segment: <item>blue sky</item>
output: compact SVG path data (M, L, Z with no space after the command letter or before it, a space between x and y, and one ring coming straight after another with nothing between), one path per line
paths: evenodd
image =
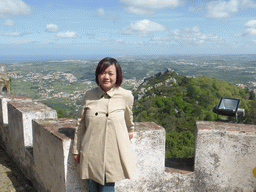
M0 56L37 55L66 55L64 56L85 55L126 56L135 55L152 55L189 54L255 54L256 46L256 1L250 0L221 0L215 1L205 0L197 1L175 0L107 0L109 1L90 0L0 0Z

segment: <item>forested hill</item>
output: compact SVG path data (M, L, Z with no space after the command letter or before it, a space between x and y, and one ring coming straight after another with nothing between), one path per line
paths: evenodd
M166 140L166 156L169 158L188 158L194 156L194 138L195 122L198 120L213 121L217 120L217 115L212 112L213 106L218 104L220 98L223 97L237 98L241 99L239 107L246 110L246 117L243 122L246 123L254 123L255 115L255 106L255 94L247 89L243 89L219 79L209 78L203 76L196 78L188 77L178 74L174 70L167 69L166 71L157 74L145 80L133 93L135 98L134 109L134 122L147 121L152 121L164 127L166 130L167 135Z

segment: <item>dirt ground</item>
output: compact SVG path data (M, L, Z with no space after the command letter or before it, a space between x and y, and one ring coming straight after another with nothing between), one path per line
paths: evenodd
M4 150L0 142L0 192L36 192L32 184L21 172L17 166L8 155Z

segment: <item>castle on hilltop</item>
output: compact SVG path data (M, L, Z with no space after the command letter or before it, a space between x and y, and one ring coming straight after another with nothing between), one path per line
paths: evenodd
M256 192L256 180L252 171L256 166L256 125L235 124L231 123L198 121L196 123L195 142L195 156L192 170L185 169L173 163L171 167L166 167L165 158L165 140L166 134L164 128L152 122L135 122L135 132L134 137L131 142L136 162L136 172L133 179L116 182L115 191L120 192L151 192L158 191L162 192L181 191L201 192L210 191L231 191ZM0 64L0 138L7 152L17 164L26 177L31 180L37 191L43 192L47 191L52 192L71 192L88 191L86 184L87 183L80 179L71 152L72 145L76 123L76 119L58 119L56 110L49 107L26 96L10 94L10 83L8 78L5 73L5 66Z

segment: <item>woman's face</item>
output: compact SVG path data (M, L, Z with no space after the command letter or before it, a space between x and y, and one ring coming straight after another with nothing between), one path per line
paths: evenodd
M116 73L116 69L115 65L110 65L104 72L98 75L98 80L101 87L105 92L109 91L112 87L114 87L116 83L116 79L117 75Z

